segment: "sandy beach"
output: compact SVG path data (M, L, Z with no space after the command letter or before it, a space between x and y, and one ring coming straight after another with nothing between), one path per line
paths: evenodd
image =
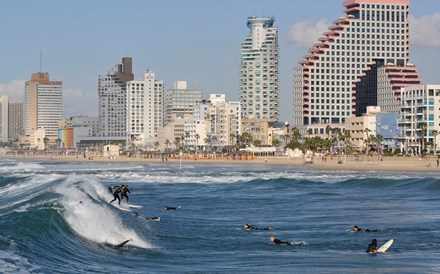
M436 172L440 171L440 167L437 167L437 158L433 156L429 158L411 157L384 157L381 159L377 156L366 157L362 156L356 159L352 154L346 157L330 156L325 159L319 156L314 157L312 162L306 162L304 158L282 157L258 157L252 160L224 159L168 159L165 161L159 158L122 157L117 159L111 159L104 157L95 157L92 159L81 157L60 155L52 156L45 155L21 156L2 155L1 158L4 159L30 161L76 162L108 162L115 163L119 162L148 163L170 163L186 165L189 164L193 165L202 164L229 164L252 165L284 165L301 166L306 169L327 170L376 171L392 171L415 172ZM340 159L343 163L338 163Z

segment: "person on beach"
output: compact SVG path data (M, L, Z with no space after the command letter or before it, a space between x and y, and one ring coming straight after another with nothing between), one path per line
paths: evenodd
M253 226L246 223L245 225L244 223L244 230L248 231L257 230L269 230L273 229L271 227L263 228L258 228Z
M111 203L115 201L115 200L119 200L118 201L119 208L121 203L120 193L122 193L124 186L125 185L121 185L120 187L115 186L116 189L113 194L114 199L111 201L109 202Z
M366 252L369 253L376 253L377 251L377 240L375 239L373 239L371 243L368 245L367 250Z
M274 236L271 236L270 238L271 242L276 243L274 244L285 245L291 245L291 243L284 241L282 241L278 239Z
M374 230L366 229L364 230L356 225L355 225L352 230L354 232L381 232L381 230Z
M127 192L130 193L130 189L129 191L128 185L125 185L121 193L121 202L125 196L127 200L127 204L129 201L129 197L127 196Z

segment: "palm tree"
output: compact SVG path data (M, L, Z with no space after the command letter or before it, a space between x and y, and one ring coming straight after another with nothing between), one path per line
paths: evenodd
M165 144L167 149L169 149L170 141L167 139L166 139L164 144Z
M45 148L46 151L48 143L49 142L49 138L46 137L46 135L43 139L44 144Z
M200 135L199 134L195 134L196 144L196 152L198 149L198 140L200 139Z
M160 144L157 140L154 144L154 145L156 149L157 152Z
M423 159L423 153L425 149L424 146L425 148L425 137L427 129L427 124L426 122L422 122L420 126L421 130L421 149L420 154L421 152L421 156Z
M294 126L291 130L291 133L292 139L294 142L298 142L301 138L301 135L299 129L295 127Z
M370 132L372 131L368 128L365 128L364 131L366 134L366 139L363 141L366 143L365 154L366 155L368 154L369 146L369 132Z
M309 129L307 129L308 136L310 139L310 137L313 133L313 131L310 127Z
M176 138L175 136L174 146L175 144L176 150L180 150L180 145L181 139L178 135Z
M274 139L272 142L272 146L274 147L278 147L281 143L282 142L277 139Z
M380 154L383 154L383 142L384 140L383 135L379 134L377 134L376 138L379 148Z
M433 137L434 149L434 155L437 154L436 140L436 136L440 133L439 132L438 130L432 130L432 134L434 138Z
M327 125L325 129L325 131L327 134L328 135L327 138L330 139L330 134L332 131L332 127L329 125Z

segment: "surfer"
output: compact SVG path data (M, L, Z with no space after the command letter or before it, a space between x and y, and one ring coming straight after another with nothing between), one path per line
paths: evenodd
M175 207L166 206L165 205L164 210L176 210L181 208L181 206Z
M111 246L109 247L117 248L117 249L122 247L128 243L129 242L134 240L131 238L129 239L124 241L119 244L115 245L106 243L106 245Z
M109 202L111 203L115 201L116 200L118 200L118 203L120 207L121 199L119 195L122 192L124 185L119 186L121 187L115 187L116 189L113 194L114 199L111 201Z
M377 251L377 240L375 239L373 239L371 243L368 245L367 250L366 252L369 253L376 253Z
M287 245L291 245L291 243L284 241L278 240L280 239L275 238L275 236L271 236L270 238L271 242L276 243L274 244Z
M150 218L145 218L147 217L141 216L138 212L134 212L133 215L137 217L142 219L155 221L159 222L160 221L160 217L159 216L155 216Z
M381 230L372 230L368 229L362 230L362 228L361 228L356 225L355 225L352 230L354 232L381 232Z
M109 193L113 195L113 191L115 187L116 186L112 185L108 187Z
M128 185L125 185L122 190L121 195L121 202L125 196L127 200L127 204L129 200L129 198L127 195L127 192L130 193L130 191L128 187Z
M257 230L272 230L272 228L271 227L263 228L258 228L253 226L246 223L245 225L244 223L244 230L248 231Z

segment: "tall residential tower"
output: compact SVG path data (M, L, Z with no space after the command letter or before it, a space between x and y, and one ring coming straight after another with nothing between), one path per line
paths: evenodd
M32 74L31 80L25 83L25 102L24 113L25 135L30 136L37 130L44 129L46 137L52 140L56 139L58 127L58 122L62 119L63 111L63 100L62 93L63 87L61 81L49 81L49 73L42 73L40 72Z
M314 134L322 134L327 125L344 123L346 118L364 113L366 105L378 105L377 90L377 75L381 73L376 71L385 66L398 67L407 67L409 60L409 0L345 0L343 4L346 15L334 21L327 32L314 44L301 62L301 66L294 70L293 117L293 126L301 128L312 129ZM399 75L400 78L411 77L418 78L413 74L404 73ZM393 90L393 96L400 97L399 90ZM374 81L367 81L365 77L373 77ZM398 103L397 101L387 100L381 100L385 102ZM382 99L388 96L382 93ZM410 70L415 71L413 65Z
M243 119L251 119L262 120L270 122L277 122L279 117L279 86L278 79L279 75L278 70L278 31L274 24L274 18L265 18L249 17L247 22L250 32L241 46L240 96L240 100Z
M127 117L126 108L127 98L126 85L128 81L132 81L134 78L132 71L132 57L124 57L121 64L118 64L104 76L99 76L98 81L99 113L99 131L98 135L104 137L114 137L122 139L125 139L126 133L126 125Z

